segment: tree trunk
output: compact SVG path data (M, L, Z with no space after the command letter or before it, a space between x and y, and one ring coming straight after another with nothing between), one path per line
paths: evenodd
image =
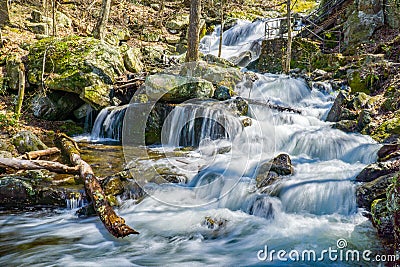
M57 35L57 31L56 26L57 25L56 20L56 16L57 2L56 0L52 0L52 33L54 37Z
M286 58L284 72L289 75L290 69L291 55L292 37L291 17L291 1L289 0L287 0L287 21L288 33L288 37L286 53Z
M224 2L225 1L221 0L221 11L220 9L221 15L221 24L219 40L219 46L218 57L221 57L222 51L223 34L224 22Z
M75 166L79 166L81 178L85 181L85 188L87 196L89 196L93 203L94 208L97 214L108 231L115 237L124 237L133 234L140 234L136 231L125 224L125 220L117 215L112 208L107 200L98 180L95 176L90 165L80 158L80 154L75 143L71 141L71 139L65 135L59 134L57 137L56 141L64 155L69 157L69 161Z
M8 0L0 0L0 27L2 27L8 24L9 24L10 20L9 17L9 13Z
M27 159L29 160L41 157L42 156L46 156L55 154L60 152L60 150L56 147L53 147L43 150L32 151L28 152L23 155L17 158L20 159Z
M190 22L188 32L188 46L186 56L186 62L198 61L199 55L199 39L200 27L201 5L201 0L191 0L190 11Z
M38 160L27 160L11 158L0 158L0 167L6 168L10 168L18 170L32 170L45 169L56 173L79 174L79 167L70 167L63 164L57 162Z
M163 17L165 6L165 0L161 0L160 3L158 15L158 24L157 22L158 26L160 26L161 28L163 21Z
M102 4L100 16L95 27L93 31L93 36L98 39L103 40L105 37L106 32L106 28L110 12L111 6L111 0L102 0Z
M18 94L17 104L15 108L15 114L18 120L19 120L21 113L22 106L24 98L25 88L25 68L23 63L21 63L18 70L19 77Z

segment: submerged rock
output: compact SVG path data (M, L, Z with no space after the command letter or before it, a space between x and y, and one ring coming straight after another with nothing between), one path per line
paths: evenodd
M22 131L12 136L12 141L13 145L17 148L18 152L22 154L28 152L32 151L39 150L47 149L47 147L36 135L29 131Z
M257 187L260 188L266 187L274 183L282 176L291 175L294 173L294 169L290 159L289 155L285 154L281 154L276 157L270 161L264 163L259 166L257 170L256 181Z

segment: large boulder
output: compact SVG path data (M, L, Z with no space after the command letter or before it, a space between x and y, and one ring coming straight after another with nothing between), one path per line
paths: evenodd
M291 175L294 173L294 169L290 159L289 155L285 154L280 154L272 160L264 163L259 166L257 170L256 181L257 188L261 188L269 186L273 184L283 176Z
M182 30L189 25L189 15L185 14L179 14L172 19L166 22L165 27L172 33L176 33L181 30Z
M349 101L349 96L347 92L343 90L339 92L339 93L335 100L333 105L327 116L327 121L334 122L338 122L342 120L354 120L358 117L357 116L354 112L347 108L347 105L350 100Z
M32 84L40 86L44 83L45 87L52 90L64 91L78 94L80 98L91 105L96 108L101 108L109 105L110 101L109 96L112 83L125 72L124 62L119 50L97 39L72 36L62 38L45 38L30 46L28 58L28 81ZM45 58L44 74L42 73L44 58ZM46 78L42 82L42 77Z
M146 93L150 100L158 100L166 102L175 103L180 103L190 99L199 98L211 98L214 92L214 88L212 84L206 80L194 77L186 77L177 75L165 74L156 74L147 77L145 83L146 89Z
M242 81L243 77L243 73L237 68L229 67L222 65L212 64L202 61L197 62L192 62L184 64L181 68L179 74L183 76L194 77L201 78L208 81L217 86L221 86L222 85L227 87L233 90L235 87L235 85Z
M78 95L66 92L55 91L44 95L37 94L32 100L31 105L34 117L52 121L59 120L64 120L70 117L73 111L79 107L84 103L79 97Z
M19 133L15 134L12 138L12 142L13 144L17 149L20 154L32 151L47 149L47 147L36 135L29 131L20 131Z

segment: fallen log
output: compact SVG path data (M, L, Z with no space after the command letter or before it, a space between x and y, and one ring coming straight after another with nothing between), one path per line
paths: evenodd
M59 147L63 155L67 156L72 165L79 166L81 178L85 181L85 188L87 196L92 200L94 209L104 225L109 232L116 237L124 237L133 234L138 234L140 233L125 224L125 220L117 215L110 205L98 180L94 174L92 169L89 164L82 160L80 153L77 149L75 144L71 141L69 137L59 133L56 139L56 143Z
M6 168L10 168L18 170L31 170L46 169L53 172L60 173L75 174L79 174L79 167L70 167L60 163L56 162L40 160L27 160L12 158L0 158L0 167Z
M29 160L41 157L42 156L46 156L55 154L60 152L60 151L57 147L53 147L51 148L50 148L43 150L32 151L28 152L21 156L17 157L19 159L27 159Z

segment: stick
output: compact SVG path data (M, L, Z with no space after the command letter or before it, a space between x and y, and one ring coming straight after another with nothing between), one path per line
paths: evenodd
M28 152L21 156L17 157L17 159L27 159L29 160L34 159L39 157L44 156L55 154L60 152L60 151L57 147L53 147L44 150L40 150Z

